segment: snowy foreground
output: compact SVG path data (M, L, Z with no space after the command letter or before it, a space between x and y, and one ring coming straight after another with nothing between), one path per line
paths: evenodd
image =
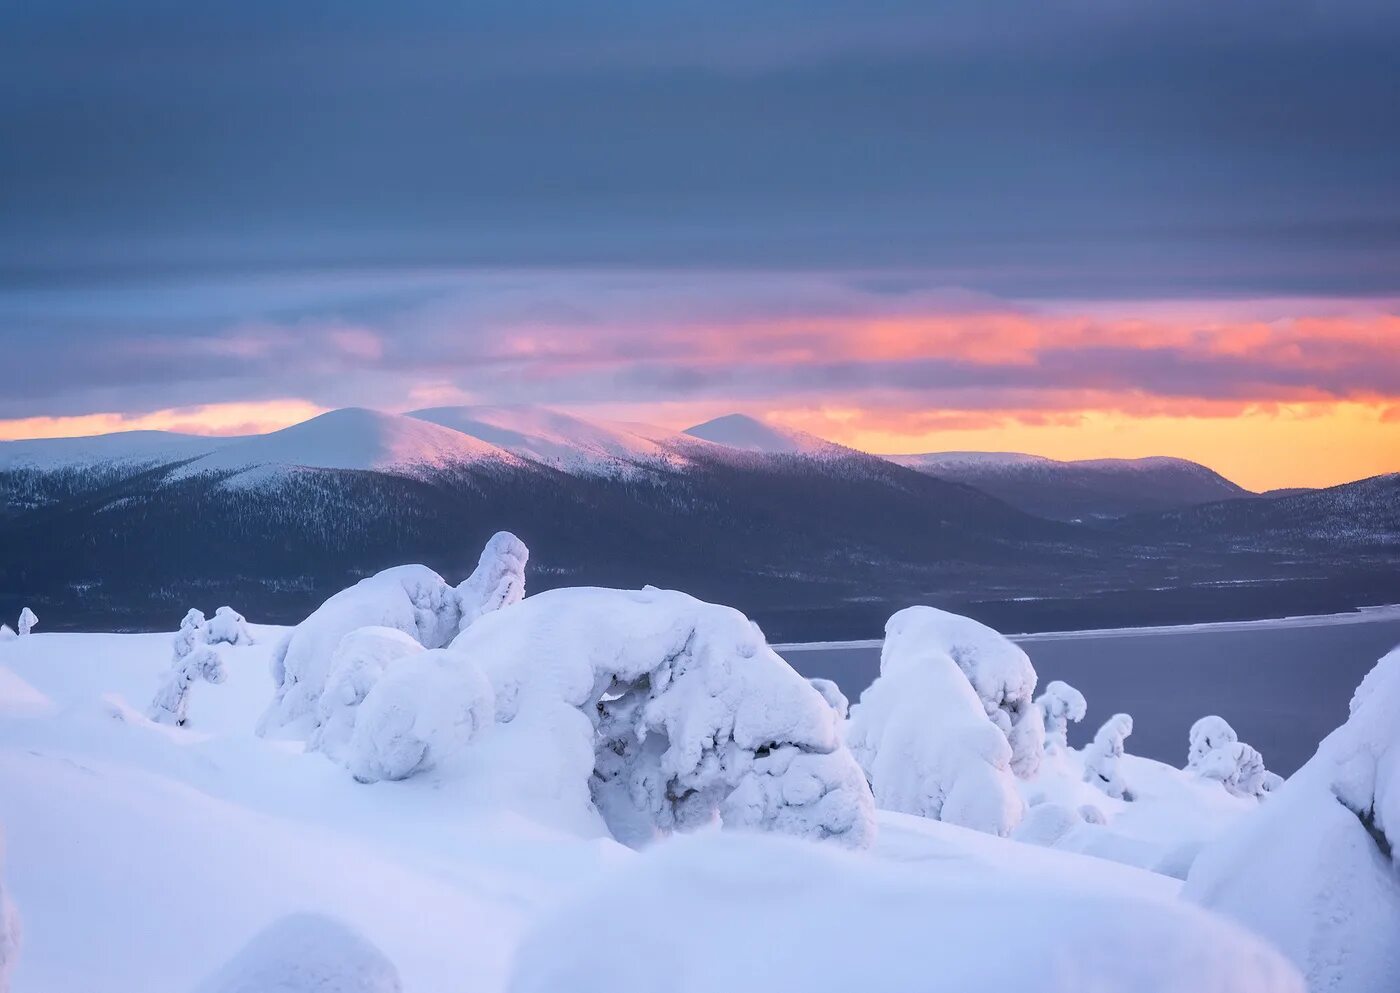
M176 635L22 634L0 640L0 815L6 846L0 893L0 985L22 993L209 993L775 991L1135 990L1180 993L1390 990L1400 972L1400 878L1391 855L1400 815L1400 652L1386 657L1359 690L1349 719L1286 784L1221 719L1204 714L1182 746L1182 769L1131 756L1131 715L1094 715L1101 729L1082 751L1066 746L1066 728L1094 706L1063 682L1040 686L1025 652L983 625L930 608L911 608L890 618L878 680L850 708L834 686L800 678L740 613L667 591L560 590L523 598L524 545L500 534L470 579L454 588L422 566L390 570L336 596L295 630L249 625L233 611L188 614Z

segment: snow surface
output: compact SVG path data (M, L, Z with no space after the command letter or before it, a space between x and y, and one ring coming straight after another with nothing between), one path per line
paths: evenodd
M198 987L197 993L401 993L402 987L396 967L368 940L343 923L326 916L311 914L294 914L278 920L254 937L234 959Z
M683 434L730 448L753 453L816 456L826 457L852 454L852 450L798 430L771 425L750 416L736 413L718 417L686 429Z

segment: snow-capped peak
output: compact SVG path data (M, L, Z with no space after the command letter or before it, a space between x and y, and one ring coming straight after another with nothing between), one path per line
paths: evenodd
M765 454L831 455L851 451L836 444L799 430L775 426L743 414L736 413L721 416L686 429L683 433L689 436L743 451Z
M395 470L418 470L467 465L494 460L505 462L518 461L501 448L452 430L414 418L360 408L347 408L331 411L279 431L248 438L218 450L183 467L179 475L245 470L261 467L274 469Z

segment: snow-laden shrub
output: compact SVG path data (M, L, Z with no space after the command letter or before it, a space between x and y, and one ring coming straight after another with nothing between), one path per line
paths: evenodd
M1285 782L1275 785L1272 796L1197 856L1183 892L1190 898L1241 921L1272 942L1302 968L1311 990L1333 993L1364 993L1395 988L1400 972L1400 733L1400 652L1397 648L1380 661L1363 680L1352 699L1349 719L1324 740L1311 760Z
M518 538L501 531L488 542L475 572L456 589L425 565L406 565L385 570L333 595L290 633L272 654L272 673L277 687L274 700L260 720L258 732L312 735L316 726L316 708L331 668L331 658L342 637L356 629L368 626L388 627L407 633L427 649L443 648L475 618L509 602L523 592L523 577L517 573L527 554Z
M1026 653L995 630L971 619L927 606L911 606L892 615L886 625L884 646L901 651L931 650L948 657L963 671L979 698L987 716L1005 735L1012 749L1011 769L1020 778L1031 778L1038 769L1044 747L1044 727L1040 710L1032 703L1038 677Z
M359 706L387 668L397 660L426 650L416 639L399 630L385 627L365 627L350 632L341 639L332 655L330 671L316 706L317 727L308 741L309 749L322 751L335 760L342 761L353 731Z
M936 867L866 858L828 846L805 845L784 838L707 833L654 847L539 920L517 951L508 993L656 993L662 989L699 993L965 993L1032 990L1043 993L1304 993L1296 969L1248 931L1179 901L1134 894L1088 872L1072 886L1015 870L1016 846L1007 846L1008 868L988 862L961 869L956 859L938 860Z
M527 546L514 534L504 531L494 534L484 547L475 570L457 589L460 603L460 629L464 629L480 616L521 601L525 594L525 571L529 554Z
M1211 714L1195 722L1190 730L1187 771L1193 772L1203 778L1218 781L1233 795L1262 798L1280 782L1280 778L1266 770L1262 756L1256 749L1238 740L1236 732L1224 719Z
M560 818L594 810L618 839L637 846L658 835L720 821L727 827L763 828L864 846L874 839L873 803L864 776L840 740L837 715L815 690L769 647L757 627L737 611L662 589L631 591L585 588L548 591L477 620L453 642L452 650L480 663L496 691L497 719L493 743L508 755L519 802L545 804Z
M20 613L18 620L18 636L24 636L30 634L33 628L38 624L39 620L37 616L30 607L25 606Z
M345 764L357 781L367 783L382 780L398 780L433 769L446 759L460 755L495 718L495 701L491 685L470 658L452 650L436 649L407 654L388 666L374 683L354 715L353 727L345 753Z
M216 650L207 646L202 646L194 649L182 658L176 658L173 663L148 710L148 715L151 720L159 723L183 726L187 719L189 693L194 682L201 681L218 684L226 680L226 671Z
M402 987L396 967L366 937L340 921L320 915L303 913L281 918L253 937L234 958L202 983L194 993L401 993Z
M809 682L832 708L843 721L849 715L849 701L834 681L822 678L809 678Z
M255 643L244 617L228 606L222 606L217 609L214 617L207 622L205 632L209 644L224 643L236 646L247 646Z
M182 620L173 642L173 659L177 663L191 653L197 647L208 643L205 634L206 620L205 615L197 609L190 608Z
M2 879L0 879L0 993L10 993L10 976L19 953L21 933L18 914L7 893ZM4 852L4 835L0 832L0 868L3 868Z
M1084 779L1115 799L1132 800L1132 794L1122 775L1121 762L1124 752L1124 741L1133 731L1133 722L1130 715L1119 713L1110 717L1098 731L1092 741L1083 751Z
M15 640L18 636L15 631L6 624L0 624L0 642Z
M1016 827L1024 807L1011 769L1012 750L1003 732L988 719L982 702L964 673L949 656L927 642L887 638L881 653L880 674L852 707L845 740L869 780L877 807L927 817L1003 836Z
M1045 730L1045 749L1048 753L1061 754L1068 750L1067 730L1069 722L1080 722L1087 713L1087 704L1083 695L1076 689L1063 681L1053 680L1047 684L1041 695L1035 698L1035 703L1040 711Z

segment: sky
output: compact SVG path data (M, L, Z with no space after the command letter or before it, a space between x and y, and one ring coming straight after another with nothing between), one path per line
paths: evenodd
M1021 450L1063 458L1166 454L1198 459L1252 488L1333 483L1400 467L1400 5L1379 0L1073 0L679 2L254 0L237 4L123 0L52 0L0 6L0 346L10 365L0 397L0 439L149 427L227 434L269 429L351 403L397 411L447 403L535 403L677 427L736 409L874 451Z

